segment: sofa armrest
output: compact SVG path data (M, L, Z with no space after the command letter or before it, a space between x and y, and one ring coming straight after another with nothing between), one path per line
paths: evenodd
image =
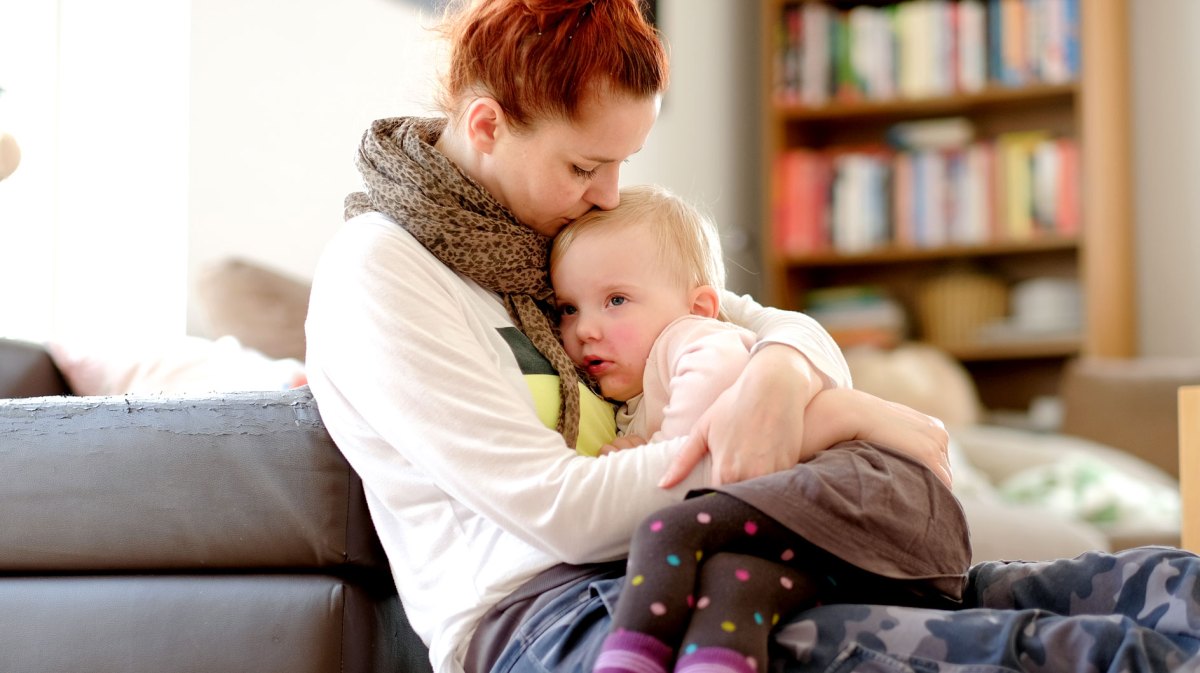
M1139 457L1175 477L1179 477L1179 458L1177 392L1180 386L1200 383L1200 358L1138 358L1125 360L1082 358L1069 363L1061 387L1064 414L1061 432L1112 446Z
M71 395L72 391L47 351L40 345L30 342L11 339L0 339L0 399L64 395Z

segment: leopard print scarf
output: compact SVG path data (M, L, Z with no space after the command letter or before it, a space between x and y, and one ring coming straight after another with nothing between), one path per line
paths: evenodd
M513 321L559 374L562 404L556 428L572 448L577 440L580 410L579 376L557 337L552 311L553 295L548 276L548 257L551 240L523 225L485 189L463 173L433 146L445 128L446 120L407 117L376 120L364 134L356 162L367 191L351 193L345 200L345 219L373 210L388 215L451 269L500 294Z

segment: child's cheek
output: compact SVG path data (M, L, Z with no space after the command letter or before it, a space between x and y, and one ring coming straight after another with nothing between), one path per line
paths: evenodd
M648 344L643 344L645 328L632 321L625 321L618 324L612 325L608 334L610 342L614 348L618 348L625 357L644 358L648 356Z

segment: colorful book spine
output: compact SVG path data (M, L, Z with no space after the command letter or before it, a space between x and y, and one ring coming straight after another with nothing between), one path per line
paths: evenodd
M1033 157L1038 145L1049 138L1049 133L1044 131L1024 131L1003 134L997 137L997 154L1003 176L1001 197L1002 209L1001 226L1004 239L1020 241L1032 239L1037 231L1034 224L1034 184Z
M776 160L773 217L775 247L786 256L802 255L822 251L829 247L829 237L826 224L829 201L827 193L829 188L829 157L823 153L808 149L798 148L780 154Z
M1057 230L1060 235L1070 238L1078 237L1081 232L1080 183L1080 152L1078 142L1071 138L1061 138L1056 141L1060 156L1058 164L1060 171L1058 178Z

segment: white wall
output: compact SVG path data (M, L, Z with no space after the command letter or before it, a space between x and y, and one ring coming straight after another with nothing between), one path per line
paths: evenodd
M759 189L761 175L760 144L761 112L759 75L758 4L753 2L724 0L659 0L658 19L671 51L671 82L660 116L645 149L623 171L624 184L651 182L662 184L707 210L721 228L730 288L742 292L758 293L762 284L757 252L761 207Z
M342 198L359 184L352 160L359 136L372 119L430 111L440 53L436 36L426 29L433 19L418 12L419 3L390 0L297 0L281 13L279 0L206 0L192 4L189 269L193 278L206 265L229 255L245 256L301 277L308 277L325 242L340 223ZM726 0L659 0L659 16L672 46L672 88L646 148L625 169L623 183L659 182L705 206L722 227L730 265L730 287L751 291L759 280L740 267L754 268L755 240L742 232L756 227L758 209L757 78L743 76L757 67L757 46L753 43L758 8L752 3ZM202 317L192 313L192 331L200 330Z
M300 277L310 277L321 249L341 222L343 197L360 185L353 163L358 139L375 118L428 112L436 74L438 47L417 4L387 0L199 0L192 5L192 32L188 265L192 280L205 265L229 256L242 256ZM190 314L192 331L197 331L200 315Z
M1193 0L1137 0L1131 8L1136 215L1140 352L1152 356L1200 356L1200 3Z

